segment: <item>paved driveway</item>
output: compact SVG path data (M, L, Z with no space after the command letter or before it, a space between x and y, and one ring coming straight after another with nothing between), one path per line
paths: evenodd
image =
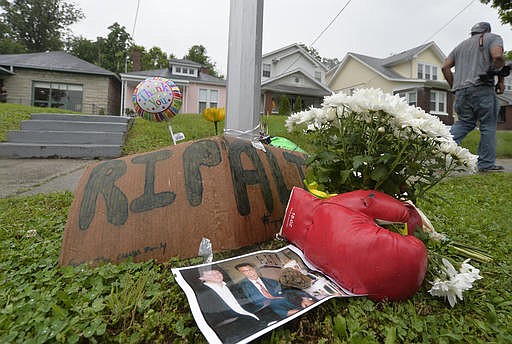
M96 161L94 160L70 159L0 159L0 198L17 195L32 195L40 193L47 193L55 191L69 191L74 192L86 166Z

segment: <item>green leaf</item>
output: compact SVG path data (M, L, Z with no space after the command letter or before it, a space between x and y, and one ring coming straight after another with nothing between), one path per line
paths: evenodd
M385 179L389 173L389 171L386 166L384 166L380 165L372 171L370 176L372 180L379 182Z
M345 318L343 317L339 314L337 314L334 318L334 322L333 326L334 334L340 339L346 338L348 337L347 326Z
M392 344L396 342L396 327L392 326L392 327L387 326L386 328L385 326L385 344Z

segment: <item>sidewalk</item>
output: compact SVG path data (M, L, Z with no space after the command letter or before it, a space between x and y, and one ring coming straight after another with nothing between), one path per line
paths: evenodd
M67 159L4 159L0 158L0 198L4 198L14 196L25 196L58 191L69 191L74 192L85 169L88 165L97 162L97 160ZM512 172L512 159L497 159L496 164L505 166L505 172Z
M83 173L87 165L96 162L96 160L68 159L10 159L0 158L0 198L15 196L24 196L57 191L69 191L74 192Z

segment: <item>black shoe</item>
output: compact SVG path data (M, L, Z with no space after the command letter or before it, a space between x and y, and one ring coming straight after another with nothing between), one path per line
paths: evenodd
M485 168L479 168L479 172L496 172L503 171L504 169L504 167L499 165L495 165Z

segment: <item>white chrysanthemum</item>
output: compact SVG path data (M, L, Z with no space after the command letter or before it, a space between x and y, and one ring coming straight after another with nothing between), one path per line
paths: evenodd
M432 296L446 297L448 300L451 307L454 307L458 299L463 300L463 292L472 288L473 282L482 278L479 273L479 270L468 263L469 259L463 261L459 274L450 262L443 257L442 262L444 266L443 271L448 279L444 280L437 279L431 284L433 285L429 292Z
M468 170L472 171L476 171L477 165L477 156L472 154L469 150L458 145L451 139L441 142L440 147L440 151L444 153L449 154L454 157L459 161L466 166Z

